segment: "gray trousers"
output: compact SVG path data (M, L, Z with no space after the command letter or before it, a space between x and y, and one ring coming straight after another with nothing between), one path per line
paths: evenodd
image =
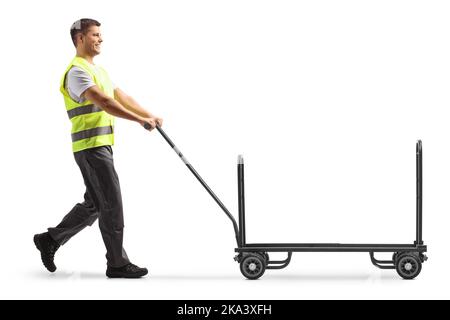
M76 204L73 208L62 220L55 228L48 228L49 235L59 244L63 245L72 237L87 226L91 226L98 217L101 234L107 251L106 256L108 266L115 267L122 267L130 262L123 247L123 234L124 224L122 202L120 187L117 173L114 168L113 159L113 154L111 146L103 146L84 150L74 153L75 160L81 171L86 188L84 196L84 202Z

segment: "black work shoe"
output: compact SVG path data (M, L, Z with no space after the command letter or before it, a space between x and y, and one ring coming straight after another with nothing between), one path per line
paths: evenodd
M41 252L41 259L44 265L48 271L52 272L56 271L56 267L54 263L54 256L56 251L58 250L59 246L57 242L51 238L47 231L46 233L38 234L34 235L34 239L33 239L37 249Z
M125 266L116 268L117 267L112 267L108 266L107 269L106 273L107 277L112 278L139 278L144 276L148 274L148 270L145 268L141 268L131 263L130 263L126 265Z

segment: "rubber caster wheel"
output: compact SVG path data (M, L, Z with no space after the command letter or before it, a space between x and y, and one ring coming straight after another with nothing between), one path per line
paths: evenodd
M254 280L259 278L264 274L266 267L266 263L265 259L259 254L253 253L248 255L243 258L240 264L240 269L242 274L247 278L251 280Z
M395 262L396 268L397 273L403 278L408 280L413 279L418 276L421 271L422 264L418 256L409 253L405 253L397 257L397 261Z

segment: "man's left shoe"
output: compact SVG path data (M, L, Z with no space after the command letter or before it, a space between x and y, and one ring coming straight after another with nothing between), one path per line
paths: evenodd
M40 252L42 261L47 270L51 272L56 272L56 266L54 263L54 256L56 252L60 246L56 241L52 239L48 232L40 234L36 234L33 239L36 247Z

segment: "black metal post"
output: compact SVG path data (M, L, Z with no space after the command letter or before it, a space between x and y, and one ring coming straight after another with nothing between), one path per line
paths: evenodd
M423 245L422 234L422 196L423 198L422 189L423 185L422 174L422 144L421 140L418 140L416 146L416 238L415 245Z
M225 213L232 222L233 224L237 245L239 246L240 242L239 237L239 232L237 224L233 216L221 201L201 177L188 161L163 130L157 125L156 128L162 136L166 141L173 149L182 160L188 168L202 185L216 202ZM145 129L149 129L149 125L145 126L144 124Z
M239 155L238 158L237 171L238 169L238 196L239 218L239 227L240 235L239 233L240 243L240 247L244 247L246 245L245 222L245 210L244 177L244 161L242 155Z

